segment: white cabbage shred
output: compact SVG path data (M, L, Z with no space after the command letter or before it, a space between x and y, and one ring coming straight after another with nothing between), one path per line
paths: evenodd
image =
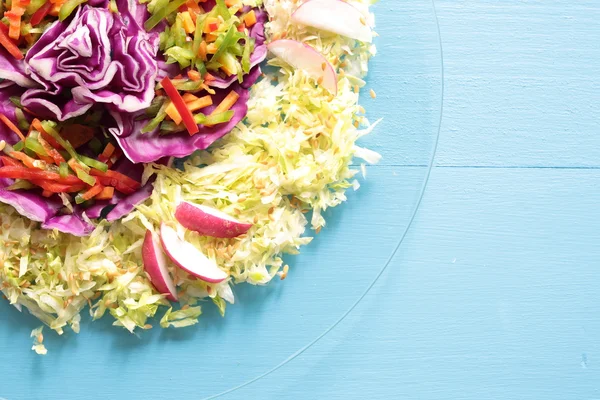
M1 240L0 259L0 288L12 305L25 308L60 335L68 325L75 332L79 331L82 310L87 306L94 320L110 313L115 324L133 332L136 328L149 329L151 319L159 315L161 328L195 325L201 313L200 301L210 299L224 316L227 301L233 304L234 296L230 285L240 283L267 284L284 268L283 254L297 254L301 246L309 243L312 238L304 235L307 225L318 232L325 224L323 212L344 202L347 188L359 189L355 176L361 171L350 167L354 155L372 164L380 159L379 154L355 145L356 140L371 130L358 101L357 87L362 85L369 58L375 54L375 47L334 35L323 35L290 24L290 14L302 3L292 0L268 0L263 3L273 20L265 26L270 39L284 36L303 41L318 49L337 67L341 69L338 95L334 97L318 86L301 71L296 71L276 59L269 62L279 68L269 73L253 87L246 120L208 151L198 152L178 170L152 164L147 167L147 173L158 173L152 197L119 223L100 223L90 237L82 238L39 229L39 224L21 217L9 206L0 205ZM230 274L230 279L218 285L192 279L171 265L171 272L178 287L181 305L174 311L166 299L154 291L141 263L141 245L146 229L156 229L162 221L174 221L174 207L182 199L214 207L254 225L248 233L232 240L203 237L179 227L185 237ZM31 333L35 340L33 350L41 354L46 353L40 328ZM355 2L368 14L369 1ZM306 217L309 210L313 210L311 221Z

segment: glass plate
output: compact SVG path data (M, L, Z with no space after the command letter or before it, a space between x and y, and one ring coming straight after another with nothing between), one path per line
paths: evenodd
M235 286L236 304L228 307L226 318L221 318L215 307L207 303L199 325L183 330L153 330L134 336L111 326L109 318L92 324L85 315L80 334L66 333L62 338L46 330L47 357L39 357L31 351L30 331L41 324L28 314L19 312L5 302L0 302L0 353L3 359L0 368L0 398L12 399L153 398L206 398L229 392L256 379L268 379L268 374L303 352L344 318L362 298L397 251L417 209L426 184L437 141L441 109L442 83L441 56L438 30L431 3L388 1L374 5L380 37L376 41L379 55L372 60L371 70L361 103L367 110L371 122L383 117L383 122L359 144L382 153L383 159L379 165L370 167L359 191L350 193L347 203L327 213L328 226L298 256L288 258L290 272L286 281L275 280L267 287ZM378 97L373 100L368 93L372 88Z

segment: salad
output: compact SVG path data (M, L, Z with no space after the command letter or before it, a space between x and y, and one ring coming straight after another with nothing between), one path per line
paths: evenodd
M204 300L212 301L224 316L227 303L235 303L231 285L244 282L259 285L288 276L283 254L295 254L313 239L305 234L308 224L317 234L325 224L323 212L346 201L345 190L359 188L357 174L366 170L350 167L355 157L374 164L381 156L355 143L373 129L358 101L369 59L375 55L373 21L367 0L83 0L0 0L0 242L0 289L11 304L36 316L47 326L61 335L67 327L78 333L82 311L87 308L94 320L111 314L115 324L131 331L152 328L153 320L163 328L196 325ZM32 332L35 352L45 354L41 328Z

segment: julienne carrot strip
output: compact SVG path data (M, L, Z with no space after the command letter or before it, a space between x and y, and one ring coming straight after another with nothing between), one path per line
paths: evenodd
M109 186L105 186L99 194L94 197L98 200L107 200L111 199L114 195L114 187Z
M21 17L24 13L24 9L18 6L15 6L16 1L15 1L10 11L5 11L4 16L9 20L9 32L8 34L11 39L18 40L20 36Z
M34 129L40 133L40 137L41 137L54 148L58 150L63 149L59 142L58 141L46 132L43 128L39 119L35 118L32 122L31 125Z
M90 200L96 196L97 195L101 193L104 188L104 186L98 183L97 184L82 194L81 193L81 198L86 201Z
M244 23L246 27L250 28L251 27L257 23L257 18L254 10L252 10L246 14L243 18Z
M221 102L212 112L211 115L219 114L227 111L230 110L240 97L238 93L232 90Z
M204 77L204 80L206 84L213 82L216 78L214 76L207 72Z
M106 161L108 168L112 168L113 166L119 159L123 154L121 150L120 152L120 149L116 149L114 153L110 158L110 159Z
M53 163L57 164L55 165L60 165L60 164L65 162L65 160L61 154L53 147L40 135L38 138L38 141L51 158Z
M31 18L30 23L33 27L37 25L47 16L53 5L52 3L48 1L33 14Z
M198 99L198 97L190 93L185 93L184 95L183 93L182 99L187 103L189 103Z
M0 45L2 45L15 59L20 60L24 58L24 56L22 53L13 41L13 40L8 37L9 29L5 24L0 23Z
M197 1L193 0L186 0L186 5L189 11L191 11L192 18L194 18L194 13L199 14L203 14L204 12L203 8L199 5Z
M190 135L193 135L199 132L199 126L195 123L194 118L191 112L187 107L183 99L169 78L165 77L161 82L161 84L166 93L173 103L182 118L184 124Z
M35 169L42 169L40 168L35 166L35 162L36 160L30 157L26 154L22 152L18 151L13 151L9 153L10 157L11 157L20 161L28 168Z
M45 131L43 128L39 119L36 118L32 120L31 126L32 126L38 131L41 133L44 133Z
M207 61L207 45L206 41L203 40L198 48L198 55L202 61ZM192 79L191 76L190 79Z
M178 110L174 104L174 102L171 102L165 109L165 113L178 125L182 122L182 118Z
M18 135L21 140L25 140L25 138L23 134L17 126L15 125L5 115L0 113L0 121L1 121L12 131Z
M99 156L98 158L100 162L107 163L107 162L111 157L115 151L115 147L112 143L108 143L104 150L103 151Z
M213 101L211 96L207 95L193 101L186 103L189 110L192 112L196 111L209 106L213 104Z

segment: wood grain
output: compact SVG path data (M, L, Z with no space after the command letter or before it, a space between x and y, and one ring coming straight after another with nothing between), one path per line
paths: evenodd
M551 399L600 399L600 212L600 109L600 3L595 0L532 0L478 1L436 0L444 57L444 109L436 165L412 229L383 277L349 316L306 351L266 377L223 397L230 399L407 399L444 400ZM116 332L107 322L83 324L82 334L65 338L46 335L50 352L45 359L31 354L28 332L39 323L0 302L0 396L9 399L130 399L201 398L235 387L271 369L331 327L355 301L389 257L412 215L435 141L442 103L441 56L432 2L422 0L386 1L377 4L380 55L373 63L368 85L378 93L377 100L364 99L371 119L386 118L375 134L362 142L385 155L382 164L369 170L368 180L346 205L331 214L330 224L293 264L289 281L266 288L238 287L238 302L223 320L210 307L199 327L188 330L144 333L141 339Z
M437 160L437 165L528 166L598 167L600 158L598 131L600 119L600 4L596 1L476 1L436 0L444 51L445 84L444 117Z
M523 170L441 168L435 170L421 209L399 255L373 291L341 325L299 358L271 376L225 398L379 399L472 400L522 399L596 399L600 390L600 266L600 218L597 211L600 170L529 169Z

